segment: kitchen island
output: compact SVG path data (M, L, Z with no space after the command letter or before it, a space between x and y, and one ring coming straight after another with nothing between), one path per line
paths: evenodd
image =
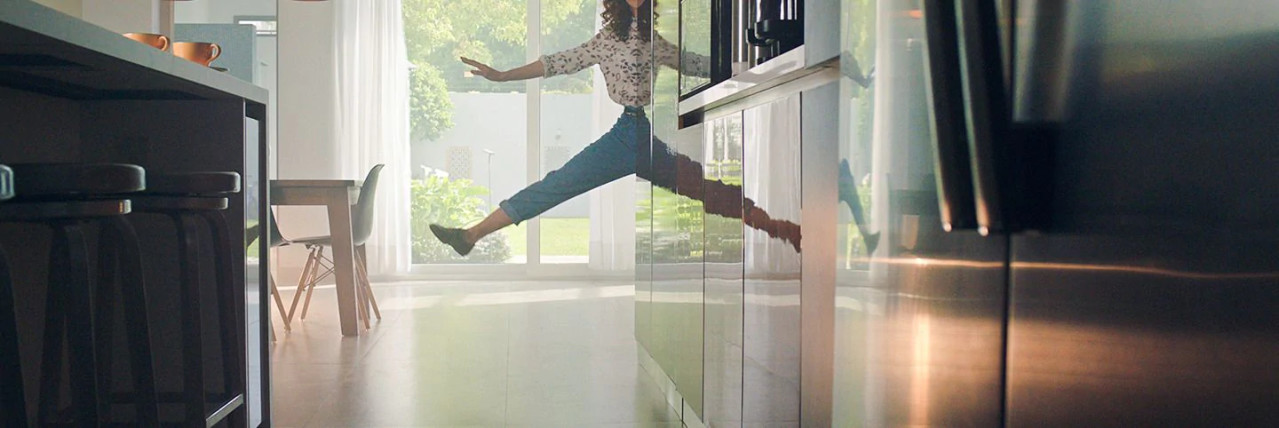
M124 163L140 165L148 171L172 173L214 171L237 172L244 179L241 193L232 195L225 214L233 235L267 216L267 90L26 0L0 0L0 130L0 163ZM265 281L267 269L266 245L258 254L245 254L246 245L234 245L236 289L246 297L235 311L247 334L242 343L220 344L215 329L205 329L206 357L219 355L208 346L237 346L247 358L247 366L221 368L217 360L202 368L207 379L224 370L235 370L247 379L247 392L208 400L206 423L245 426L250 419L269 423L268 318ZM179 413L163 404L182 387L183 368L165 362L178 359L181 328L175 305L165 306L177 296L176 228L163 216L130 216L141 241L157 381L161 402L161 416L171 421ZM40 227L0 224L0 244L7 249L14 278L20 349L29 415L35 412L44 322L44 282L48 271L49 237ZM211 281L212 262L207 262L205 280ZM212 317L216 310L202 310L203 317ZM265 228L257 238L265 241ZM212 318L205 325L217 326Z

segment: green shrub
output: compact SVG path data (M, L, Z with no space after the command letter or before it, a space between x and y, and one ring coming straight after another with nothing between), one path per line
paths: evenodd
M497 232L480 241L467 258L457 255L450 247L436 239L429 229L430 223L451 227L462 227L480 220L488 213L486 202L480 197L490 193L487 188L473 184L471 180L463 179L451 180L446 177L432 175L422 180L415 180L411 183L413 263L503 263L512 256L505 233Z

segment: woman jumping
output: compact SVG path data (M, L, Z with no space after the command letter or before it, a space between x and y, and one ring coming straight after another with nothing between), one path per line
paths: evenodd
M686 156L676 154L663 143L650 137L650 125L642 108L650 102L653 61L672 68L678 68L681 57L677 47L659 37L652 37L651 6L648 0L604 0L603 27L593 38L578 47L545 56L529 64L505 72L468 58L460 59L473 68L472 73L495 82L513 81L575 73L598 63L604 76L610 98L624 107L624 112L610 130L571 159L563 166L500 203L499 207L478 224L466 229L451 228L433 224L429 227L437 238L465 257L480 239L503 228L535 217L563 202L609 182L633 174L678 194L702 201L708 213L734 218L746 218L746 224L789 242L799 251L799 226L785 221L773 220L750 200L742 198L741 187L704 179L702 166ZM682 58L685 70L709 70L709 58L685 53ZM675 171L674 175L654 174L655 171ZM704 194L716 194L714 200L705 200Z

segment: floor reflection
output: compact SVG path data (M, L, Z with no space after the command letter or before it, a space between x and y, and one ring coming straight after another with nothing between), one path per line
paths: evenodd
M342 339L337 322L334 289L318 288L306 322L296 322L287 335L276 317L277 340L272 355L275 394L273 405L275 427L345 427L410 426L420 427L499 426L547 426L680 427L676 414L667 405L659 388L638 366L634 333L634 286L625 283L559 282L406 282L374 285L385 318L363 337Z

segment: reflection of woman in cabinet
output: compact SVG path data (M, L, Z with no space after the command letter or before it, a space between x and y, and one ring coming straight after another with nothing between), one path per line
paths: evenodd
M603 27L598 34L578 47L544 56L530 64L502 72L470 58L460 58L463 62L475 68L471 73L493 81L513 81L575 73L598 63L604 76L610 99L624 106L624 112L610 130L571 159L565 165L500 203L500 207L478 224L464 230L431 224L431 232L462 255L468 254L478 240L502 228L533 218L561 203L597 187L623 177L634 174L687 197L703 200L703 186L717 190L714 194L727 196L721 200L704 201L708 213L737 218L743 217L741 189L718 181L703 181L701 165L686 156L676 154L661 142L650 138L650 125L642 108L650 102L653 61L672 68L679 67L681 58L678 48L664 39L652 37L651 6L648 0L604 0ZM790 242L799 250L799 227L792 223L774 220L746 199L746 223ZM683 57L683 71L705 74L709 69L709 58L686 53Z

